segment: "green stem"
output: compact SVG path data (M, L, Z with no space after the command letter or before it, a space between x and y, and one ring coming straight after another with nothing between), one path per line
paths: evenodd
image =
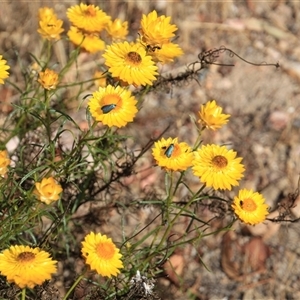
M68 291L64 297L63 300L67 300L72 291L73 291L78 284L83 278L84 276L84 272L83 274L79 276L77 280L76 280L72 286Z
M20 299L25 300L26 298L26 287L22 289L22 298Z

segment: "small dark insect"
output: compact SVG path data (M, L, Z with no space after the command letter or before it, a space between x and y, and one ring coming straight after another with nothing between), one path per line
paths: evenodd
M112 111L117 105L115 104L107 104L109 105L105 105L101 107L101 109L104 115L105 114L106 114Z
M164 153L168 158L170 158L174 150L174 144L170 144L167 148L165 147L162 148L165 149L166 149Z
M157 46L146 45L146 50L148 51L155 52L155 50L161 50L161 47L156 45Z
M244 201L240 200L240 206L243 206L243 202Z

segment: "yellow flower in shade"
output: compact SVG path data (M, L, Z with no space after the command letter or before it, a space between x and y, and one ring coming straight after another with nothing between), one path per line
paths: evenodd
M98 91L94 92L88 103L89 108L92 115L96 120L101 122L105 125L111 126L121 127L125 126L128 122L132 122L135 116L138 111L136 107L137 101L134 96L132 96L131 92L119 86L115 87L109 85L104 88L99 87Z
M96 233L92 232L87 235L82 243L82 256L86 259L86 263L90 266L91 270L95 270L100 275L109 277L113 276L117 276L123 266L121 259L122 256L119 252L119 250L112 241L111 238L107 238L107 236L99 233L95 234Z
M148 45L161 45L165 43L169 43L171 38L175 36L174 32L177 30L177 26L170 24L171 17L167 17L163 15L158 18L157 13L155 10L147 15L143 15L141 22L141 27L140 32L142 39L142 41Z
M238 195L234 198L234 202L232 203L232 207L235 213L240 220L247 224L254 225L264 221L269 213L268 210L268 205L264 203L265 201L264 197L260 193L251 191L253 190L241 189Z
M6 174L7 172L7 167L8 167L10 163L10 159L9 158L6 150L2 150L4 151L0 151L0 175L2 176Z
M63 27L62 29L63 21L58 19L52 8L44 7L39 9L39 24L40 28L36 31L41 34L42 37L47 39L49 40L53 39L54 40L59 40L60 38L60 34L64 31Z
M110 20L111 18L105 13L97 6L80 3L80 5L76 5L71 7L67 10L67 16L71 23L78 28L88 32L99 32L104 29L106 25Z
M28 246L19 245L15 245L3 251L0 255L0 269L1 275L6 276L8 282L13 282L21 288L27 287L32 288L37 285L41 285L45 280L51 279L52 274L56 273L56 265L57 261L51 259L49 253L39 249L40 248L32 248Z
M181 56L183 53L182 49L176 44L172 43L167 43L162 45L160 46L162 47L157 46L151 47L153 46L148 45L147 49L148 49L147 53L152 56L152 57L155 62L159 62L163 64L170 63L174 61L174 58Z
M2 57L2 55L0 55L0 84L4 84L4 80L2 79L6 79L9 75L10 74L6 71L11 68L6 64L7 62Z
M203 146L195 152L195 157L192 168L194 175L200 177L201 182L205 183L207 187L213 187L214 189L231 190L232 186L236 186L240 183L237 182L243 177L244 167L241 163L242 158L236 158L236 152L232 150L228 150L225 146L213 145L205 145Z
M51 18L46 18L39 21L39 26L41 27L37 30L39 34L41 34L42 37L49 40L59 40L60 38L60 34L64 31L63 27L62 29L63 21L56 18L57 17L53 17Z
M103 56L105 59L105 65L109 66L109 71L113 77L117 77L126 82L137 86L142 85L152 85L152 82L157 78L154 76L158 75L157 71L157 67L152 60L151 56L146 55L145 47L139 43L133 44L129 44L127 41L122 43L113 43L112 45L108 46Z
M41 182L36 182L35 185L35 189L33 193L37 196L40 201L49 204L55 201L57 201L60 197L59 193L60 194L63 190L61 186L57 183L53 177L48 177L50 178L43 178Z
M52 70L46 68L44 72L39 72L39 77L38 82L42 85L44 89L49 90L55 89L58 83L58 74Z
M221 107L217 105L215 100L213 100L208 102L204 105L201 105L199 113L200 120L197 122L203 125L201 126L214 130L221 128L223 125L227 124L229 116L231 115L224 114L222 113L222 109Z
M106 29L108 33L112 38L114 41L123 40L125 39L128 34L128 23L127 21L123 22L119 19L117 19L112 22L113 21L109 21L108 25L107 23Z
M70 41L74 43L77 46L79 46L84 49L88 52L90 53L94 53L103 50L105 47L105 42L99 38L99 37L98 33L86 33L78 28L74 26L71 26L71 27L67 34L70 39Z
M183 171L192 166L192 164L194 157L191 147L187 143L183 142L179 143L177 138L171 138L165 139L163 138L155 143L152 152L154 158L159 166L167 170L172 171Z

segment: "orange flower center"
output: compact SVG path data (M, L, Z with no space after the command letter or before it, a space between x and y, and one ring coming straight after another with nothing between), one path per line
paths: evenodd
M243 210L250 212L252 212L256 210L257 209L257 205L256 204L253 200L254 199L248 198L247 199L243 199L240 203L241 206Z
M99 243L96 249L97 255L98 253L99 258L108 260L112 258L114 256L115 250L114 245L111 243L106 242L102 242L100 243Z
M93 8L95 7L89 6L85 12L85 15L89 17L95 17L96 15L96 10Z
M213 165L221 169L225 168L226 167L228 163L227 159L224 156L218 155L216 156L212 159L212 161Z
M31 252L23 252L19 254L17 258L18 261L23 262L29 262L33 260L34 260L35 256L35 254Z
M101 105L106 105L117 104L117 108L119 106L121 106L122 98L121 99L120 95L116 94L109 94L111 95L106 95L102 98L101 103Z
M137 65L141 63L142 61L142 59L140 55L136 52L131 51L131 53L130 51L127 55L127 61L132 64L135 65Z

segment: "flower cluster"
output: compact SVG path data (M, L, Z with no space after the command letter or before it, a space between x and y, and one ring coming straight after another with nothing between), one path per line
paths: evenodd
M155 62L156 61L163 63L168 63L173 61L175 57L177 57L183 54L182 49L176 44L172 43L172 39L175 35L174 32L177 31L177 26L170 23L171 18L163 15L158 17L157 12L153 11L147 15L143 15L141 22L140 37L140 41L146 45L147 51L153 58Z
M57 18L57 17L52 8L45 7L39 9L39 29L37 30L43 38L50 40L59 40L60 38L60 34L65 30L62 28L63 22L63 21Z
M152 151L153 156L159 166L168 171L184 171L191 167L194 175L198 177L205 186L217 190L231 190L233 186L238 186L245 170L244 166L241 162L242 158L238 157L236 152L232 150L228 150L225 146L221 146L213 144L209 145L203 145L199 148L191 152L191 147L184 143L178 143L178 138L169 138L166 140L163 138L154 144ZM238 197L235 198L232 207L237 217L245 223L253 225L264 221L268 211L262 195L246 190L241 190ZM220 128L227 123L230 116L222 113L222 109L214 100L200 106L198 123L204 128L215 130Z
M69 30L67 34L71 41L77 46L79 46L84 49L88 52L93 53L103 50L105 48L105 44L104 40L100 38L100 34L104 29L109 28L111 33L116 33L120 39L122 34L127 34L126 27L124 24L125 30L121 31L119 27L117 30L117 25L113 26L111 23L111 17L104 12L97 6L80 3L81 4L70 7L67 11L67 16L72 25Z

